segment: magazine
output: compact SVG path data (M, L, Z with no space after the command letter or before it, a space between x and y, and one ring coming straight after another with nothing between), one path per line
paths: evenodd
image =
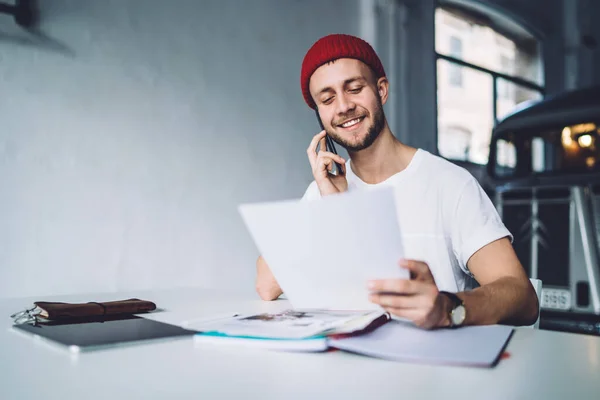
M358 334L387 322L390 318L388 313L380 311L354 311L308 310L289 309L276 313L265 313L240 316L208 323L194 327L200 331L195 338L200 341L234 343L289 350L324 350L328 347L327 338L345 335Z

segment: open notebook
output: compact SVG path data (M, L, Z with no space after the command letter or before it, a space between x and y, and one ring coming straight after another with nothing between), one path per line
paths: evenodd
M456 329L423 330L408 322L389 319L389 316L376 313L355 314L339 313L300 312L288 310L281 313L269 314L267 313L233 318L204 326L194 338L197 343L249 346L281 351L318 352L333 348L362 355L396 361L430 364L440 364L481 367L492 367L497 363L513 331L513 327L497 325L464 327Z
M457 329L422 330L409 323L401 321L393 321L377 329L362 336L342 338L333 338L328 342L331 347L350 352L388 360L430 364L438 364L479 367L492 367L497 363L514 330L514 327L498 325L461 327Z

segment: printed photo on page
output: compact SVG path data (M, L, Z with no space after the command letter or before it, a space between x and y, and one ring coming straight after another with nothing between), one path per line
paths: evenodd
M206 332L216 332L232 336L244 336L274 338L304 338L332 332L341 333L362 329L384 314L378 311L372 312L304 310L288 310L278 313L264 313L239 317L207 324L201 328Z

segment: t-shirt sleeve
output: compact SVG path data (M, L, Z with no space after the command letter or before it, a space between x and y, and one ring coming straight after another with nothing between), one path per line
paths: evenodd
M300 199L303 201L309 201L319 199L321 198L320 192L316 183L316 181L312 181L311 183L306 190L302 198Z
M467 267L467 262L473 254L486 245L496 240L507 237L513 242L513 237L502 221L493 203L475 178L470 176L463 188L458 195L452 221L452 239L454 250L461 268L466 274L473 276Z

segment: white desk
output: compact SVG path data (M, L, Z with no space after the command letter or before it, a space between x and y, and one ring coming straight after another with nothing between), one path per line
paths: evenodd
M187 399L240 398L275 399L301 398L452 399L595 399L600 397L600 337L524 329L517 329L507 348L510 356L491 369L421 365L380 360L336 351L327 353L307 354L282 353L238 347L199 345L190 338L72 355L12 331L9 314L32 303L32 299L0 301L0 312L4 324L0 332L0 399ZM189 316L205 317L226 312L256 312L280 310L288 305L286 301L264 302L259 300L238 298L201 290L182 289L174 291L93 296L73 296L54 299L60 301L102 301L137 297L155 301L158 307L169 310L152 317L166 322L180 323Z

